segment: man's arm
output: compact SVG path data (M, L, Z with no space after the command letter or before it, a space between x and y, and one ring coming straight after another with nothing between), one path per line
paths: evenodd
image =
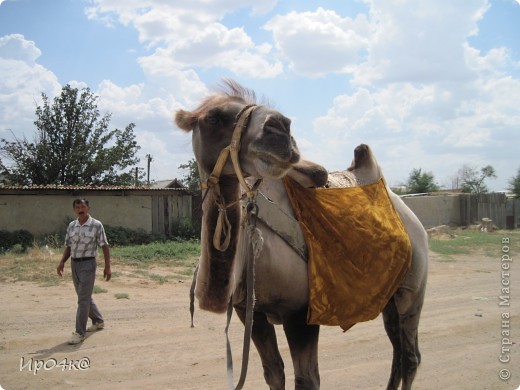
M66 246L60 262L57 268L57 273L61 278L63 275L64 265L66 261L67 261L71 254L71 248L68 246Z
M111 278L111 274L110 259L110 253L109 246L107 245L103 245L102 248L103 253L105 262L104 273L104 277L108 282Z

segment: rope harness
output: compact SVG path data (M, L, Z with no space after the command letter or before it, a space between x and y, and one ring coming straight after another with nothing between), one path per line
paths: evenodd
M238 390L242 388L246 379L253 322L254 294L254 272L255 260L261 251L263 243L261 232L256 226L258 211L256 200L257 190L261 182L259 178L250 188L245 179L239 161L240 142L242 134L247 128L251 114L255 110L256 105L246 105L237 115L237 121L230 144L221 151L212 172L206 180L201 182L201 189L206 191L203 197L202 202L211 188L216 194L215 205L218 209L219 213L213 238L213 246L220 251L226 251L230 243L232 227L227 215L227 208L232 206L247 198L247 203L245 209L246 213L244 219L247 223L246 232L243 237L240 256L246 260L246 313L241 372L238 384L234 387L232 354L228 332L233 311L233 297L230 298L227 311L227 322L225 330L226 338L227 364L227 372L229 388ZM243 190L243 196L228 205L221 193L219 181L224 167L229 157L231 159L236 176ZM192 315L192 328L193 326L193 310Z
M212 172L206 180L201 182L201 189L206 191L203 201L210 188L214 190L216 194L215 204L218 208L219 214L213 239L213 244L216 249L220 251L224 251L228 248L231 237L231 225L227 216L227 208L237 203L246 197L252 200L256 195L256 190L259 184L259 180L251 189L248 185L241 170L239 160L240 142L242 133L247 127L250 116L256 106L254 105L246 105L237 115L238 119L232 137L230 144L221 151ZM227 206L220 190L220 177L229 157L230 157L238 180L244 191L242 197Z
M229 336L229 328L233 310L233 297L230 299L227 312L227 322L225 330L226 338L227 374L229 389L241 390L246 380L253 321L253 312L255 297L254 287L255 279L254 273L255 261L261 251L263 244L263 238L260 231L256 226L258 211L258 207L253 198L248 198L246 209L247 226L246 233L243 237L240 256L246 259L246 308L244 325L245 329L243 342L241 371L238 383L234 387L232 354Z

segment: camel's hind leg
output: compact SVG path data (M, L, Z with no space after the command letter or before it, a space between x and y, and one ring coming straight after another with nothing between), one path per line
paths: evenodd
M389 381L387 386L387 390L393 390L398 388L402 378L401 361L401 357L402 353L401 348L400 331L399 314L395 305L394 297L392 297L384 309L382 314L383 314L384 327L393 347L393 355L391 373Z
M307 309L305 308L292 316L284 322L284 329L288 342L294 367L295 385L295 390L314 390L320 388L320 381L318 365L318 350L319 326L306 324Z
M420 354L418 346L418 327L420 312L418 313L408 313L400 316L400 327L402 354L401 358L402 364L402 389L405 390L411 389L412 383L415 377L420 361Z
M424 296L424 291L418 293L402 288L400 288L388 303L383 312L383 317L386 331L393 347L393 358L391 374L387 389L397 389L402 380L402 390L410 390L415 377L421 358L418 345L418 327Z
M275 330L273 325L268 322L265 313L254 312L253 317L253 324L251 337L259 353L263 367L265 380L271 390L281 390L285 389L285 381L284 364L278 348ZM235 307L236 312L243 324L245 320L245 311L239 307Z

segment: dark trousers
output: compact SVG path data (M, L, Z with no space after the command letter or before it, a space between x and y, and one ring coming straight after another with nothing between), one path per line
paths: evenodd
M76 318L76 332L82 335L85 335L87 326L88 318L94 323L104 322L103 317L96 305L92 297L96 271L97 266L95 257L91 260L81 261L80 262L71 260L71 264L72 276L74 285L78 299L78 304Z

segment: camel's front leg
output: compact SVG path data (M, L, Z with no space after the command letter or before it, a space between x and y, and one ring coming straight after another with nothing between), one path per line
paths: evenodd
M319 326L315 325L307 325L306 320L307 312L307 308L304 308L287 319L284 323L284 329L288 342L293 362L295 379L295 390L315 390L320 388L320 381L318 363L318 350Z
M273 325L268 322L265 313L254 312L253 317L253 324L251 337L259 353L263 367L265 380L271 390L285 390L285 381L284 364L278 348L275 330ZM245 320L245 309L235 306L235 310L243 324Z

